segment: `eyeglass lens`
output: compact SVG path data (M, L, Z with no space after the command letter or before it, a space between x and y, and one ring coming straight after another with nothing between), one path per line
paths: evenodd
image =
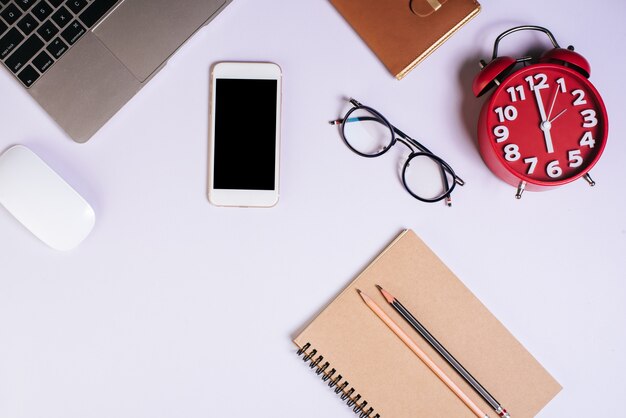
M414 155L406 162L403 173L403 180L406 188L415 196L427 201L434 201L439 200L450 192L450 188L454 183L454 179L451 173L445 169L442 163L429 154L418 153Z
M357 108L347 114L343 124L343 135L346 142L353 150L360 154L367 156L374 156L379 155L387 150L393 141L394 137L390 127L386 121L379 115L364 108Z

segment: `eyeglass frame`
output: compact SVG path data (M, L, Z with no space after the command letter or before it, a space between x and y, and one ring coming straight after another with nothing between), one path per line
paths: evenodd
M417 200L427 203L434 203L446 199L447 206L451 206L451 194L457 184L464 187L465 182L458 176L449 164L440 157L431 152L430 150L418 141L410 137L392 124L379 112L368 106L363 105L354 98L350 98L349 102L354 106L345 114L344 118L330 121L331 126L341 124L341 135L342 139L348 148L355 153L363 157L369 158L373 158L381 156L387 152L398 142L403 144L408 147L411 153L407 158L402 169L402 179L403 185L406 191ZM345 123L349 118L352 113L362 108L380 118L386 125L390 131L391 141L386 147L376 154L366 154L361 152L354 148L346 138L345 131ZM439 165L442 175L442 181L446 190L439 196L435 198L423 198L412 191L409 187L406 180L406 171L411 160L420 156L424 156L432 160ZM446 172L451 175L454 180L450 186Z

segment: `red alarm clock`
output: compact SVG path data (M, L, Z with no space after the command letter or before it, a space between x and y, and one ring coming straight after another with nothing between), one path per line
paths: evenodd
M478 97L497 85L491 97L484 104L478 121L478 142L481 155L491 171L503 180L517 188L516 198L520 199L524 190L539 191L562 185L583 177L591 186L595 185L588 172L597 163L605 147L608 134L608 117L602 98L594 86L589 82L590 64L570 46L566 49L560 47L551 32L545 28L537 26L518 26L499 34L495 42L492 61L487 64L481 60L482 69L473 82L473 92ZM536 61L531 57L516 58L508 57L498 57L498 44L505 36L523 30L534 30L544 32L550 39L555 48L546 52Z

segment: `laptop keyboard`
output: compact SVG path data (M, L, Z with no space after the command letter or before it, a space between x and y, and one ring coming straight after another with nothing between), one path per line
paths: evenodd
M116 4L119 0L0 0L0 60L20 81L26 88L30 87L91 28Z

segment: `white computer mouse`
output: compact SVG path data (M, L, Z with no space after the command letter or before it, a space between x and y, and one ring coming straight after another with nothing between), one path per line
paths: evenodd
M91 206L67 183L40 158L25 146L17 145L6 150L0 157L0 203L19 221L36 236L52 248L63 251L70 250L76 247L89 235L95 223L95 213Z

